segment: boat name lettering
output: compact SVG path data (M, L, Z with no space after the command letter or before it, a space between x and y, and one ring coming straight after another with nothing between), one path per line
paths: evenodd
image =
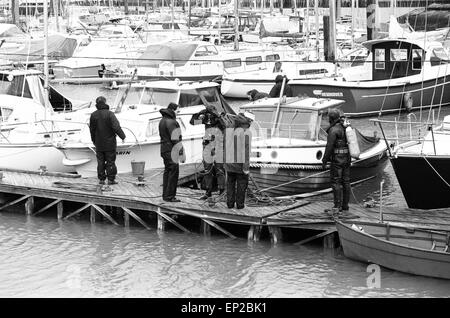
M116 154L119 155L128 155L132 152L128 151L117 151Z
M314 95L324 97L343 97L343 93L341 92L325 92L321 90L314 90L313 93Z
M211 64L211 62L209 61L201 61L199 62L192 62L191 65L200 65Z

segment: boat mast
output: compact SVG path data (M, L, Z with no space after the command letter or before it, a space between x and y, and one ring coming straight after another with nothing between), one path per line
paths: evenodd
M330 56L329 54L330 60L334 62L335 68L335 74L337 74L337 70L336 55L337 51L336 38L336 0L331 0L330 2L329 0L330 18L330 30L329 34L330 38L330 48L329 46L330 52Z
M235 22L234 20L235 27L234 46L234 50L239 50L239 28L238 9L238 0L234 0L234 8Z
M352 51L354 48L354 44L355 34L354 36L355 30L355 21L354 23L355 17L355 1L358 1L356 0L351 0L351 18L352 16L351 23L351 45Z
M48 0L44 0L43 6L44 24L44 103L45 107L44 116L44 120L46 120L47 108L47 103L49 94L48 93L48 85L49 87L48 78L49 74L48 55Z
M315 0L314 4L315 18L316 44L316 51L317 49L316 56L316 60L320 60L320 51L319 32L319 12L318 0Z
M221 45L221 26L222 28L221 23L221 0L218 0L218 13L219 17L218 24L219 29L218 34L219 38L218 40L218 44ZM234 18L237 19L237 17Z
M307 0L306 3L306 13L304 16L306 21L305 27L306 35L305 44L307 55L307 60L309 60L309 16L310 4L310 0ZM294 0L295 5L296 4L296 0ZM296 10L296 5L295 8ZM300 24L300 21L299 22Z
M174 31L174 0L171 0L171 13L172 27L172 31Z

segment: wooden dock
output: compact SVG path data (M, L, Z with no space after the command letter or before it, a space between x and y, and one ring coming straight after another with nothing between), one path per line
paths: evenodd
M314 235L297 242L301 244L320 238L325 238L324 243L329 247L335 247L336 231L333 215L324 211L333 204L319 199L277 201L275 206L249 199L245 209L227 209L224 197L215 196L210 202L197 199L205 192L188 188L179 188L177 196L182 201L178 203L165 202L161 198L162 170L155 170L147 173L144 182L139 183L136 177L129 175L119 175L117 179L119 184L111 186L99 186L96 178L88 178L32 172L3 171L3 178L0 182L0 192L3 196L4 205L0 206L0 211L14 205L25 204L25 214L36 216L46 213L55 213L58 219L65 220L88 213L90 222L96 222L101 218L115 225L130 226L130 219L150 230L164 230L168 224L177 229L186 232L195 231L210 235L212 229L231 238L239 237L243 227L248 240L259 240L263 232L267 233L273 243L283 241L284 233L295 231L299 233L305 230L316 231ZM450 209L431 211L422 211L391 207L382 207L382 217L384 221L408 227L421 228L430 228L442 231L450 231ZM349 213L341 217L360 221L377 222L380 218L380 208L365 208L352 203ZM181 171L180 180L191 180L194 171L192 167ZM238 226L241 231L235 231Z

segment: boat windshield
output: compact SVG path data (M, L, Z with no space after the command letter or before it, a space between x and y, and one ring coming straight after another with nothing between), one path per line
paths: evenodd
M316 140L317 112L308 110L289 108L281 109L276 128L275 137L309 140ZM255 116L255 121L257 130L258 139L271 136L276 114L275 108L269 108L267 109L258 109L252 110Z
M128 105L143 104L164 106L165 107L171 102L178 103L178 90L160 88L138 87L131 87L126 97L124 104ZM122 92L121 97L126 92L125 88Z

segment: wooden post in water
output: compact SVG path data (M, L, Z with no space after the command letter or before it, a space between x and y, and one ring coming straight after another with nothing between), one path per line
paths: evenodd
M63 201L61 201L57 203L57 219L59 220L63 218Z
M158 213L157 220L157 228L158 230L163 231L165 230L167 221L159 214ZM158 211L161 212L160 208L158 206Z
M282 241L282 235L281 228L277 226L268 226L272 244L276 244Z
M326 235L323 240L323 247L329 249L333 249L336 247L335 240L336 236L336 232L333 232L333 233Z
M315 0L314 4L315 20L315 29L316 43L316 47L317 53L316 51L317 57L316 55L316 60L320 60L320 50L319 31L319 9L318 0Z
M203 235L209 237L211 236L211 226L203 220L201 220L201 226L200 230Z
M262 226L258 225L251 225L249 230L248 233L248 240L251 241L259 241L262 228Z
M127 228L129 228L130 224L130 217L129 215L124 209L118 208L119 209L122 211L124 220L124 226Z
M34 211L34 205L35 207L34 201L34 197L32 196L28 198L25 203L25 207L26 215L32 215Z
M93 225L96 221L96 211L94 207L92 205L90 208L90 221Z

